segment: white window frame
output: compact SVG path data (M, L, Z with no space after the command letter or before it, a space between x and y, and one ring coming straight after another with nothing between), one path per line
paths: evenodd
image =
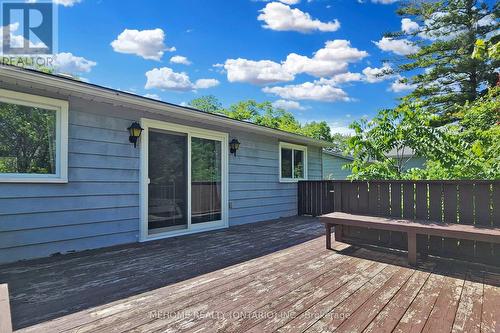
M141 127L144 129L140 138L140 228L139 241L142 242L190 234L204 231L220 229L229 227L229 180L228 141L229 137L228 133L215 131L152 119L146 118L141 118ZM188 170L187 175L187 229L168 231L156 234L149 234L148 229L148 205L149 201L148 194L149 177L148 173L149 153L149 129L157 129L187 134L187 166ZM221 141L221 170L222 192L221 203L222 213L220 221L213 221L196 224L191 224L191 206L192 202L191 193L191 147L192 137Z
M0 89L0 101L6 103L15 104L46 109L56 111L56 174L16 173L0 173L0 183L68 183L68 114L69 104L67 101L29 94L12 91L10 90Z
M308 161L307 146L300 145L283 142L279 142L279 182L297 182L300 180L308 180ZM292 178L282 178L282 148L288 149L292 149ZM303 152L304 156L304 178L294 178L294 150L298 150Z

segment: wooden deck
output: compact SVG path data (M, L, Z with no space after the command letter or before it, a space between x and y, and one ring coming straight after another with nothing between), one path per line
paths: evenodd
M340 252L324 250L324 227L316 219L303 217L267 222L183 237L0 266L0 283L7 282L10 288L14 327L26 332L273 332L500 332L500 269L448 260L430 258L415 269L407 266L405 254L364 248L349 247Z

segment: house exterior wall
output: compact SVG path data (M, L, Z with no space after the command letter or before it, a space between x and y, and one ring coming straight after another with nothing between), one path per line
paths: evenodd
M69 129L68 184L0 183L0 262L9 262L18 260L139 241L140 206L139 189L139 149L128 142L127 126L143 117L225 132L242 143L236 157L229 155L229 225L235 225L294 215L297 211L297 183L279 183L278 149L279 139L229 128L182 121L168 115L156 115L97 102L91 102L75 96L61 96L32 88L28 91L16 87L15 90L69 100ZM321 148L308 146L309 179L321 179Z
M343 169L342 167L347 164L351 162L350 160L324 153L322 154L323 172L323 179L332 180L345 180L351 173L349 169Z
M414 156L404 164L404 171L414 168L423 168L426 161L427 160L423 157Z

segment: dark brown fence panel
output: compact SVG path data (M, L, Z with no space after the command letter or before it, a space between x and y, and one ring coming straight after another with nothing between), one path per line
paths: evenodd
M403 184L403 217L411 219L415 218L415 188L414 190L415 183L406 182L404 183Z
M475 224L478 225L491 226L490 196L490 184L479 183L475 185L475 198L476 196L475 205ZM476 257L483 258L488 257L489 260L492 255L492 248L491 244L482 242L476 242Z
M366 182L360 182L362 183L358 183L358 209L360 214L365 214L369 213L368 206L369 208L369 202L368 183Z
M500 226L500 181L344 181L300 181L298 187L298 214L317 216L336 211L341 211L349 213L402 218L414 218L439 222L469 224L481 226ZM481 262L500 265L500 246L488 243L437 237L428 237L419 235L417 241L419 251L437 255L444 255ZM347 240L363 243L371 243L396 248L406 248L406 234L345 227L344 236Z
M390 188L389 183L385 182L381 182L379 185L379 216L390 216ZM390 232L385 230L379 230L379 242L382 244L390 244Z
M429 183L429 220L433 221L442 222L442 184L438 183ZM443 245L443 237L429 236L429 254L442 255Z
M416 219L428 220L429 216L428 201L428 184L423 182L419 182L415 184L415 215ZM428 243L429 245L429 236L425 235L417 235L417 250L421 253L429 253Z
M402 202L403 196L402 190L403 184L400 182L390 182L390 188L391 196L390 194L391 202L391 216L395 218L402 218L402 210L403 206ZM406 249L407 245L407 240L406 233L390 231L390 243L392 247L400 249Z
M459 193L459 210L459 223L463 224L474 225L474 183L461 183L458 185ZM474 257L475 245L474 241L466 240L459 240L459 249L458 253L460 257Z
M379 206L379 184L375 182L370 182L368 185L368 212L369 212L375 215L380 215Z
M445 223L458 223L458 214L457 183L447 183L443 185L443 205L444 215L443 213ZM454 257L458 255L459 240L451 238L444 238L443 243L443 255Z

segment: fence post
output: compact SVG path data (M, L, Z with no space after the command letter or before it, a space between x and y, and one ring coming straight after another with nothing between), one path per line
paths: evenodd
M12 333L12 327L10 307L8 291L8 287L7 284L0 284L0 333Z

